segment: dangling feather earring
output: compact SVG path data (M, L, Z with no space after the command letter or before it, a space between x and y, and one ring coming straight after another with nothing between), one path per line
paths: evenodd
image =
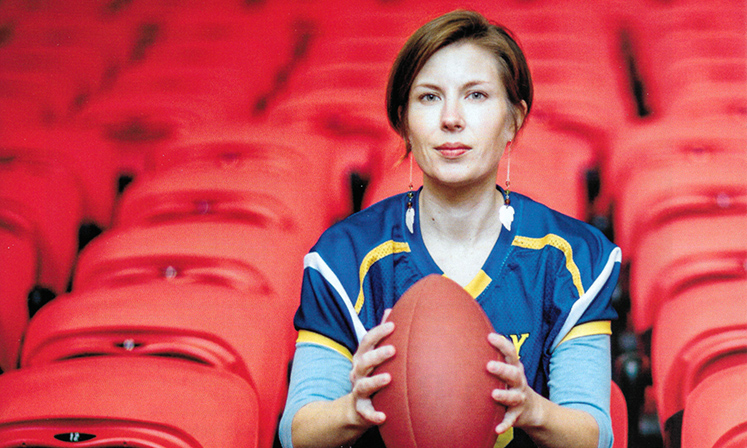
M503 226L509 231L511 230L511 225L513 221L515 212L513 207L511 206L510 197L510 160L512 144L510 140L507 145L507 176L505 185L506 185L504 200L504 204L499 208L499 219Z
M410 233L413 234L414 232L414 228L415 212L413 204L413 199L414 195L413 190L413 158L411 150L409 156L409 189L407 195L408 199L405 220L406 218L406 225Z

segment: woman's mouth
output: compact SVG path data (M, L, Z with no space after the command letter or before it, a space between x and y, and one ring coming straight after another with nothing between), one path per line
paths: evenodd
M459 143L447 143L440 145L435 148L443 157L448 158L456 158L468 152L471 148L470 146Z

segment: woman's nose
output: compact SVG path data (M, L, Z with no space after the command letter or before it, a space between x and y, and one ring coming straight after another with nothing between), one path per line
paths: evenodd
M442 111L441 122L442 130L450 132L459 131L464 128L464 121L461 109L461 107L457 101L445 101Z

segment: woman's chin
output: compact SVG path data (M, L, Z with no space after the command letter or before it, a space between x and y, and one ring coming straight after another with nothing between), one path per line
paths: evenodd
M495 183L495 179L493 175L486 176L483 172L479 174L470 171L462 170L440 170L433 173L433 175L423 174L428 181L424 179L424 183L430 183L431 187L459 189L486 186L492 188Z

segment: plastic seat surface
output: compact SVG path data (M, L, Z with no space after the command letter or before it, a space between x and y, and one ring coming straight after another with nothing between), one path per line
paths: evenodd
M742 364L715 374L704 381L689 395L683 419L683 427L682 448L740 448L747 445L747 403L744 399L747 394L747 364Z
M703 81L704 82L693 82L681 91L681 95L671 100L671 113L683 116L705 117L711 115L722 115L747 116L747 93L742 90L743 83Z
M79 219L95 223L101 227L108 227L111 222L117 187L117 156L113 148L97 133L90 130L61 125L43 125L27 123L10 116L4 122L5 126L0 127L0 159L13 160L19 163L26 163L35 176L41 177L45 170L44 180L47 184L55 179L59 189L72 188L65 185L69 183L79 190L76 195L82 203L83 214ZM69 214L75 216L72 207ZM43 184L37 180L40 189Z
M631 261L630 274L631 320L636 332L641 333L651 328L658 315L660 307L688 285L712 278L733 278L744 274L744 262L747 257L747 214L739 213L732 215L707 215L687 217L660 226L654 231L649 232L641 239L635 258Z
M3 210L0 202L0 338L0 370L8 371L17 367L21 341L29 320L28 295L36 283L37 277L37 247L34 240L31 228L20 216L14 216L7 210Z
M621 247L625 260L633 258L641 236L672 220L687 216L747 213L747 158L726 154L703 163L699 158L673 158L652 167L641 167L631 172L619 189L615 201L613 223L616 244Z
M299 232L304 223L300 222L301 214L279 191L268 187L273 179L279 182L281 178L268 173L273 171L272 166L264 165L256 173L244 172L245 176L226 176L237 172L216 167L197 167L193 165L173 170L143 175L128 186L118 205L115 225L120 228L136 225L148 225L190 218L195 215L209 215L227 220L268 227L291 232ZM318 226L328 226L332 221L319 220Z
M289 309L294 309L300 292L301 276L297 274L303 265L303 258L309 248L305 246L305 240L275 229L209 219L204 220L194 219L156 225L111 229L103 233L86 246L79 256L73 280L73 291L81 291L114 284L138 283L165 276L194 276L211 278L213 282L229 286L240 291L269 291L276 294Z
M80 186L65 169L48 161L25 160L11 156L8 160L0 161L0 207L20 217L26 221L38 257L35 284L59 293L66 289L72 272L74 262L78 249L78 230L84 219L82 194Z
M368 101L352 100L361 96L372 96L370 91L363 89L330 89L326 91L316 91L297 99L280 104L271 113L270 120L282 126L293 125L299 134L312 135L322 140L329 157L328 168L337 175L332 181L332 188L340 190L344 195L349 196L350 176L355 173L364 178L371 179L378 175L383 169L382 163L388 149L398 144L398 137L391 129L386 121L383 101Z
M225 125L199 128L176 143L152 152L146 166L148 171L181 170L219 170L227 177L238 179L237 189L245 188L253 183L265 189L267 194L278 196L280 203L306 213L308 204L316 204L315 216L307 217L311 221L319 220L330 224L348 215L352 210L349 174L343 170L344 164L336 162L335 148L346 149L343 145L335 146L331 140L297 126L240 126Z
M608 208L627 187L626 183L633 173L642 169L651 169L669 164L674 160L687 160L706 165L725 156L747 158L744 148L747 143L747 116L741 115L709 114L696 119L692 118L671 117L646 124L631 127L625 135L618 136L601 167L601 189L598 208Z
M704 281L687 289L663 304L653 327L652 350L652 372L657 406L662 428L669 417L683 409L690 393L711 375L732 365L747 363L747 283L747 274L740 279L726 280L713 279Z
M115 220L118 226L153 223L189 218L195 215L207 215L232 221L243 221L249 224L262 225L302 236L306 235L313 242L328 227L349 211L350 205L329 191L324 191L323 179L313 180L310 174L301 173L303 162L293 162L292 149L276 145L259 147L254 152L240 144L233 145L228 142L211 147L206 145L181 151L162 152L161 164L168 164L167 157L178 166L146 172L127 187L118 204ZM309 213L307 207L314 207L314 213Z
M10 372L0 376L0 448L17 448L27 446L66 447L77 439L75 446L87 447L114 446L129 446L143 448L240 448L257 446L257 399L255 391L240 377L205 366L180 360L157 358L103 357L72 360Z
M687 115L674 107L685 96L699 89L709 89L714 90L719 88L730 87L734 96L738 97L744 90L740 88L747 83L747 56L735 58L716 58L712 57L692 58L673 63L662 76L666 81L665 87L660 88L663 97L662 112L687 119ZM717 104L710 104L715 114L719 109Z
M214 282L208 277L190 276L188 272L185 276L166 277L138 284L99 288L79 293L74 292L57 297L42 308L32 319L25 337L20 367L27 368L84 356L161 357L183 358L240 376L254 387L258 398L259 447L271 447L287 390L287 374L295 340L292 315L275 294L261 291L239 291Z
M668 111L667 104L678 91L672 87L671 73L666 73L671 66L679 61L698 56L717 57L727 54L744 56L745 47L743 36L747 29L744 11L744 2L716 2L681 1L673 3L645 2L642 6L646 12L632 16L633 39L637 42L636 49L637 64L649 94L649 100L656 111ZM726 34L741 35L741 43L738 38L730 44L717 40ZM683 75L687 77L687 72L674 73L676 79Z
M624 394L618 385L614 381L611 382L610 413L614 438L613 448L628 448L628 420L627 403Z

